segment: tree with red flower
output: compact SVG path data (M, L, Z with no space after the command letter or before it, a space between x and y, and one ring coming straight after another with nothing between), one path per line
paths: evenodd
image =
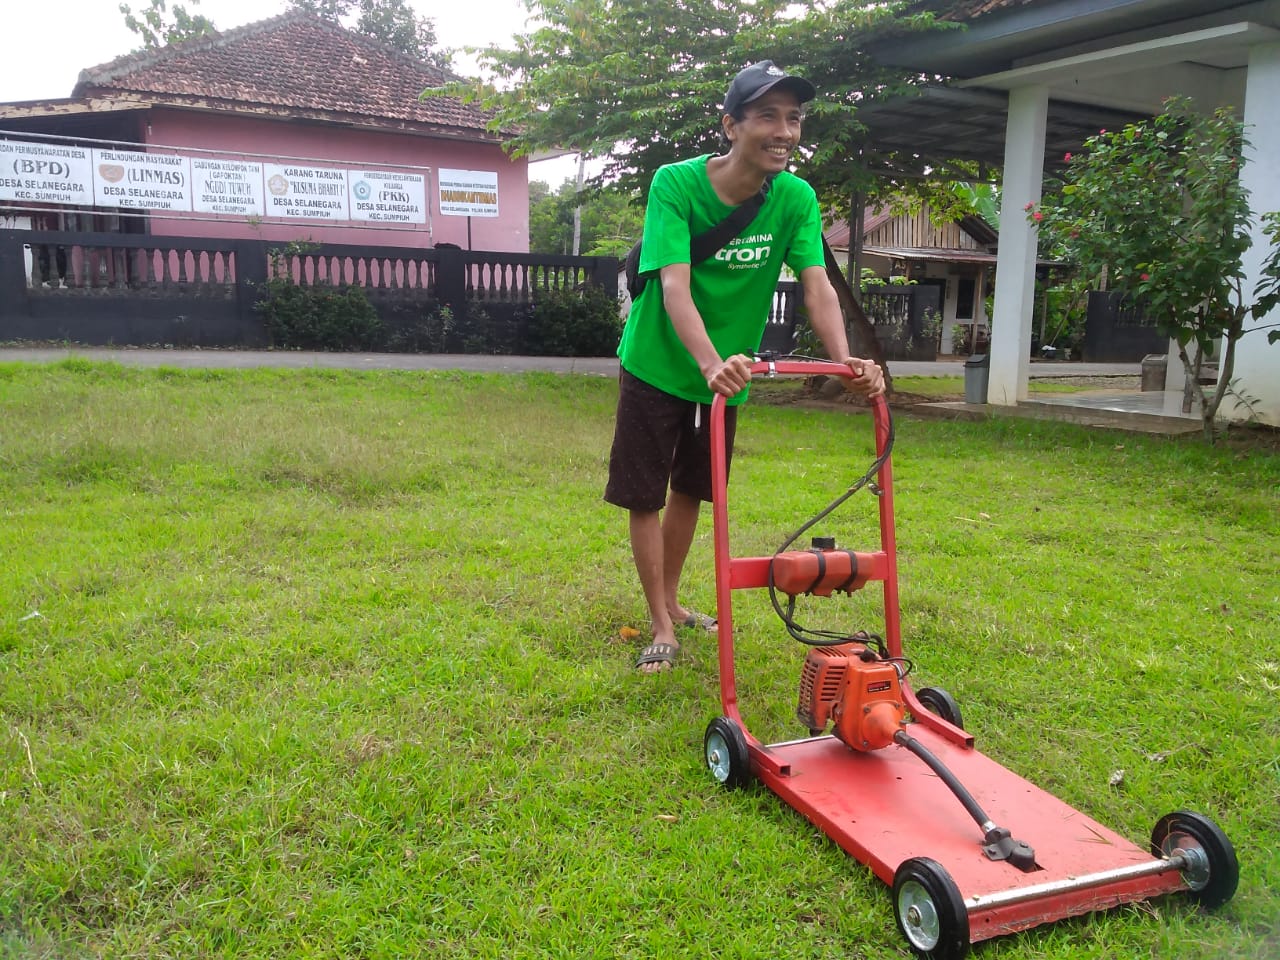
M1039 229L1042 255L1076 264L1078 282L1125 291L1137 298L1160 331L1177 342L1190 393L1200 400L1206 438L1214 439L1216 414L1231 388L1236 345L1251 322L1280 327L1265 318L1280 306L1280 211L1262 214L1268 250L1260 280L1252 291L1245 290L1243 256L1251 245L1254 216L1237 174L1246 142L1243 125L1225 108L1210 114L1196 113L1187 99L1170 98L1156 118L1109 133L1104 130L1085 142L1085 152L1072 155L1059 184L1047 184L1044 199L1027 212ZM1219 362L1217 386L1207 393L1199 381L1203 365L1211 357ZM1270 329L1267 342L1280 341L1280 329Z

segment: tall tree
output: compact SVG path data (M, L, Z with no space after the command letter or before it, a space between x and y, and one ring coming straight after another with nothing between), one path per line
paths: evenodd
M1225 108L1210 114L1198 113L1188 99L1171 98L1157 117L1089 138L1082 153L1068 156L1063 184L1026 210L1048 251L1080 266L1081 277L1094 278L1106 269L1115 288L1136 296L1161 332L1176 340L1190 391L1200 402L1205 438L1215 439L1215 416L1225 396L1234 389L1233 372L1236 347L1251 323L1262 323L1280 304L1280 212L1264 212L1265 258L1261 279L1248 291L1242 257L1254 241L1250 228L1256 218L1238 176L1246 143L1244 125ZM1211 354L1219 364L1216 388L1207 392L1200 383L1203 364ZM1280 339L1280 331L1270 330L1269 343Z
M573 210L581 203L581 227L580 250L584 256L613 256L621 258L640 235L643 227L643 210L633 197L614 190L587 190L579 197L575 179L565 179L555 192L543 181L532 181L530 185L529 245L532 253L564 255L572 252L573 228Z
M451 69L452 52L438 47L434 20L418 16L405 0L290 0L290 8L304 10L343 23L360 33L378 40L415 58L443 69Z
M603 161L596 183L619 183L623 189L645 191L654 171L663 163L719 149L719 106L731 75L749 62L769 58L803 74L817 84L821 96L811 106L796 166L830 203L846 207L853 186L883 191L886 185L876 176L892 170L924 171L920 159L871 153L857 138L864 130L856 118L860 105L917 89L929 79L876 66L867 52L879 39L905 31L930 29L935 22L930 13L908 13L902 0L835 0L829 5L818 0L679 0L525 0L537 28L513 38L514 49L486 46L478 56L491 81L460 81L426 94L464 98L495 111L493 127L517 131L510 147L517 156L559 146Z
M125 18L126 27L140 36L143 45L139 50L148 50L209 34L216 30L212 21L202 15L189 13L183 5L174 3L171 15L167 7L167 0L149 0L149 5L135 14L129 3L121 3L118 8ZM192 5L198 5L201 0L190 0Z
M417 15L405 0L290 0L290 9L301 10L339 22L360 33L385 43L414 58L446 70L451 69L452 51L438 47L434 21ZM203 15L189 13L183 5L174 3L170 14L167 0L148 0L148 6L135 14L129 3L121 3L119 7L128 28L142 37L143 49L152 49L215 32L215 24ZM201 0L188 0L194 6Z

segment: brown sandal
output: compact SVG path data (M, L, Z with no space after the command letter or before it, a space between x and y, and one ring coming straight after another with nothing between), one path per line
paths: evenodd
M663 642L657 642L649 645L642 650L635 664L636 668L649 664L662 663L674 665L679 650L678 646Z

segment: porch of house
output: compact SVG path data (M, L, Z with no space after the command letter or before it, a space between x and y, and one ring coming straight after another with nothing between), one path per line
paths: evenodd
M1184 393L1180 390L1142 390L1140 386L1141 364L1034 363L1030 365L1030 381L1062 377L1085 376L1115 381L1096 388L1067 393L1034 392L1016 406L947 401L921 405L912 410L928 416L942 416L960 419L979 419L994 415L1060 421L1133 432L1170 436L1198 433L1202 428L1199 403L1192 402L1188 411L1184 411Z

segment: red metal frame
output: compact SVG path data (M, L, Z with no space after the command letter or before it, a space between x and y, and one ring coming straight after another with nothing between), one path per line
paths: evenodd
M898 745L871 752L856 752L829 735L766 746L749 732L739 712L735 676L733 590L768 587L769 557L732 557L729 542L723 397L716 397L711 409L714 540L718 620L718 657L723 715L739 724L746 736L753 774L847 851L890 885L899 866L911 857L928 857L941 863L955 880L968 909L971 943L1046 922L1188 888L1177 866L1157 858L976 751L973 737L924 709L904 679L903 697L914 719L909 732L948 766L994 821L1035 848L1037 869L1027 873L1008 863L989 860L981 850L981 831L944 783L917 757ZM891 656L902 656L891 461L887 456L878 471L880 546L873 554L869 579L882 582L886 646ZM848 366L826 362L776 361L753 364L752 375L852 376ZM877 456L884 455L889 436L889 412L883 397L872 400Z

